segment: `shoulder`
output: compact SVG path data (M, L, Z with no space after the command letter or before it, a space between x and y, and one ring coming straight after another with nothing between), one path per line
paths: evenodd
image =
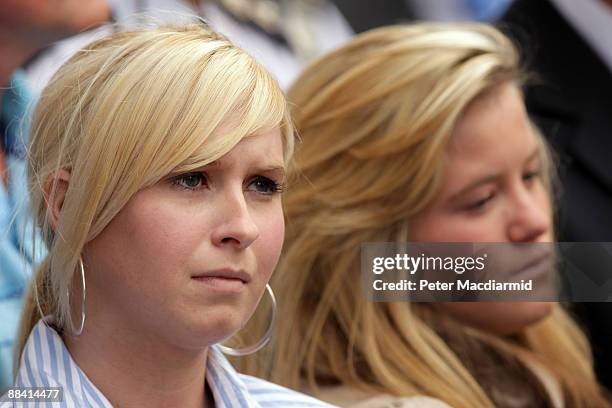
M24 387L56 388L60 390L63 401L59 406L64 407L78 407L91 406L108 408L112 406L102 394L80 369L72 359L61 338L52 325L52 316L48 316L43 319L39 320L32 330L24 347L14 385L19 388ZM37 404L36 406L49 407L58 406L56 402L46 401Z
M261 406L270 407L287 407L289 406L297 408L305 407L320 408L332 408L333 405L323 402L307 395L258 378L247 375L240 374L240 378L244 382L251 397L257 401Z

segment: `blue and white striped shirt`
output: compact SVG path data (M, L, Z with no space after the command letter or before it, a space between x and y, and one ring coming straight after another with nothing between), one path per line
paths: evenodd
M0 403L0 408L17 407L102 407L109 408L113 406L75 363L57 332L41 320L34 327L26 343L15 382L15 387L63 387L63 401L39 403L10 402ZM216 347L210 347L208 354L206 372L206 380L212 392L217 408L251 407L324 408L331 408L332 406L300 393L257 378L238 373ZM49 317L45 320L50 321Z

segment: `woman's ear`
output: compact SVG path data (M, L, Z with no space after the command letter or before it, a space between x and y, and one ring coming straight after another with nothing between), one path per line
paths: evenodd
M71 173L67 170L61 169L48 175L43 187L45 200L47 208L47 217L53 231L56 231L59 221L60 214L62 209L66 193L68 189Z

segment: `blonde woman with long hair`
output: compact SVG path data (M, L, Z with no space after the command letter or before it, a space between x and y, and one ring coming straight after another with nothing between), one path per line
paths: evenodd
M293 132L283 94L271 76L247 54L201 24L188 26L151 28L113 34L82 49L60 69L43 92L33 120L29 159L29 178L33 211L49 252L36 272L25 305L16 361L20 361L14 384L19 387L56 387L63 389L63 407L228 407L329 406L315 399L255 378L238 375L221 352L245 353L261 347L263 341L241 351L217 344L241 330L266 292L274 300L267 283L278 259L285 231L281 200L285 169L293 148ZM20 396L11 390L5 396L13 401ZM57 406L49 398L43 406ZM47 398L62 397L49 392Z
M302 389L342 406L377 407L422 406L487 407L609 407L593 375L588 342L567 313L556 303L391 303L367 301L360 287L360 244L368 242L552 242L551 163L544 143L527 118L519 86L522 79L517 53L506 37L492 27L474 24L421 24L379 28L358 36L352 42L312 64L289 90L296 127L302 138L290 176L291 186L285 197L287 236L273 285L280 295L280 326L267 360L244 362L244 369L291 387Z

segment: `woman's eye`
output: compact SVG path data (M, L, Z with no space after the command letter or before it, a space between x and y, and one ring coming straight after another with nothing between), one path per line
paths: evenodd
M174 184L182 188L189 190L197 190L205 186L207 181L205 173L186 173L188 174L181 175L174 178L173 183Z
M469 211L477 211L483 209L488 202L492 199L493 199L494 195L492 192L485 197L469 204L466 209Z
M281 193L283 190L283 186L280 184L266 177L259 176L253 179L249 185L248 189L257 193L265 195L273 195L277 193Z
M534 170L536 171L527 172L527 173L523 175L523 180L527 182L530 182L540 177L541 175L541 171L539 170Z

